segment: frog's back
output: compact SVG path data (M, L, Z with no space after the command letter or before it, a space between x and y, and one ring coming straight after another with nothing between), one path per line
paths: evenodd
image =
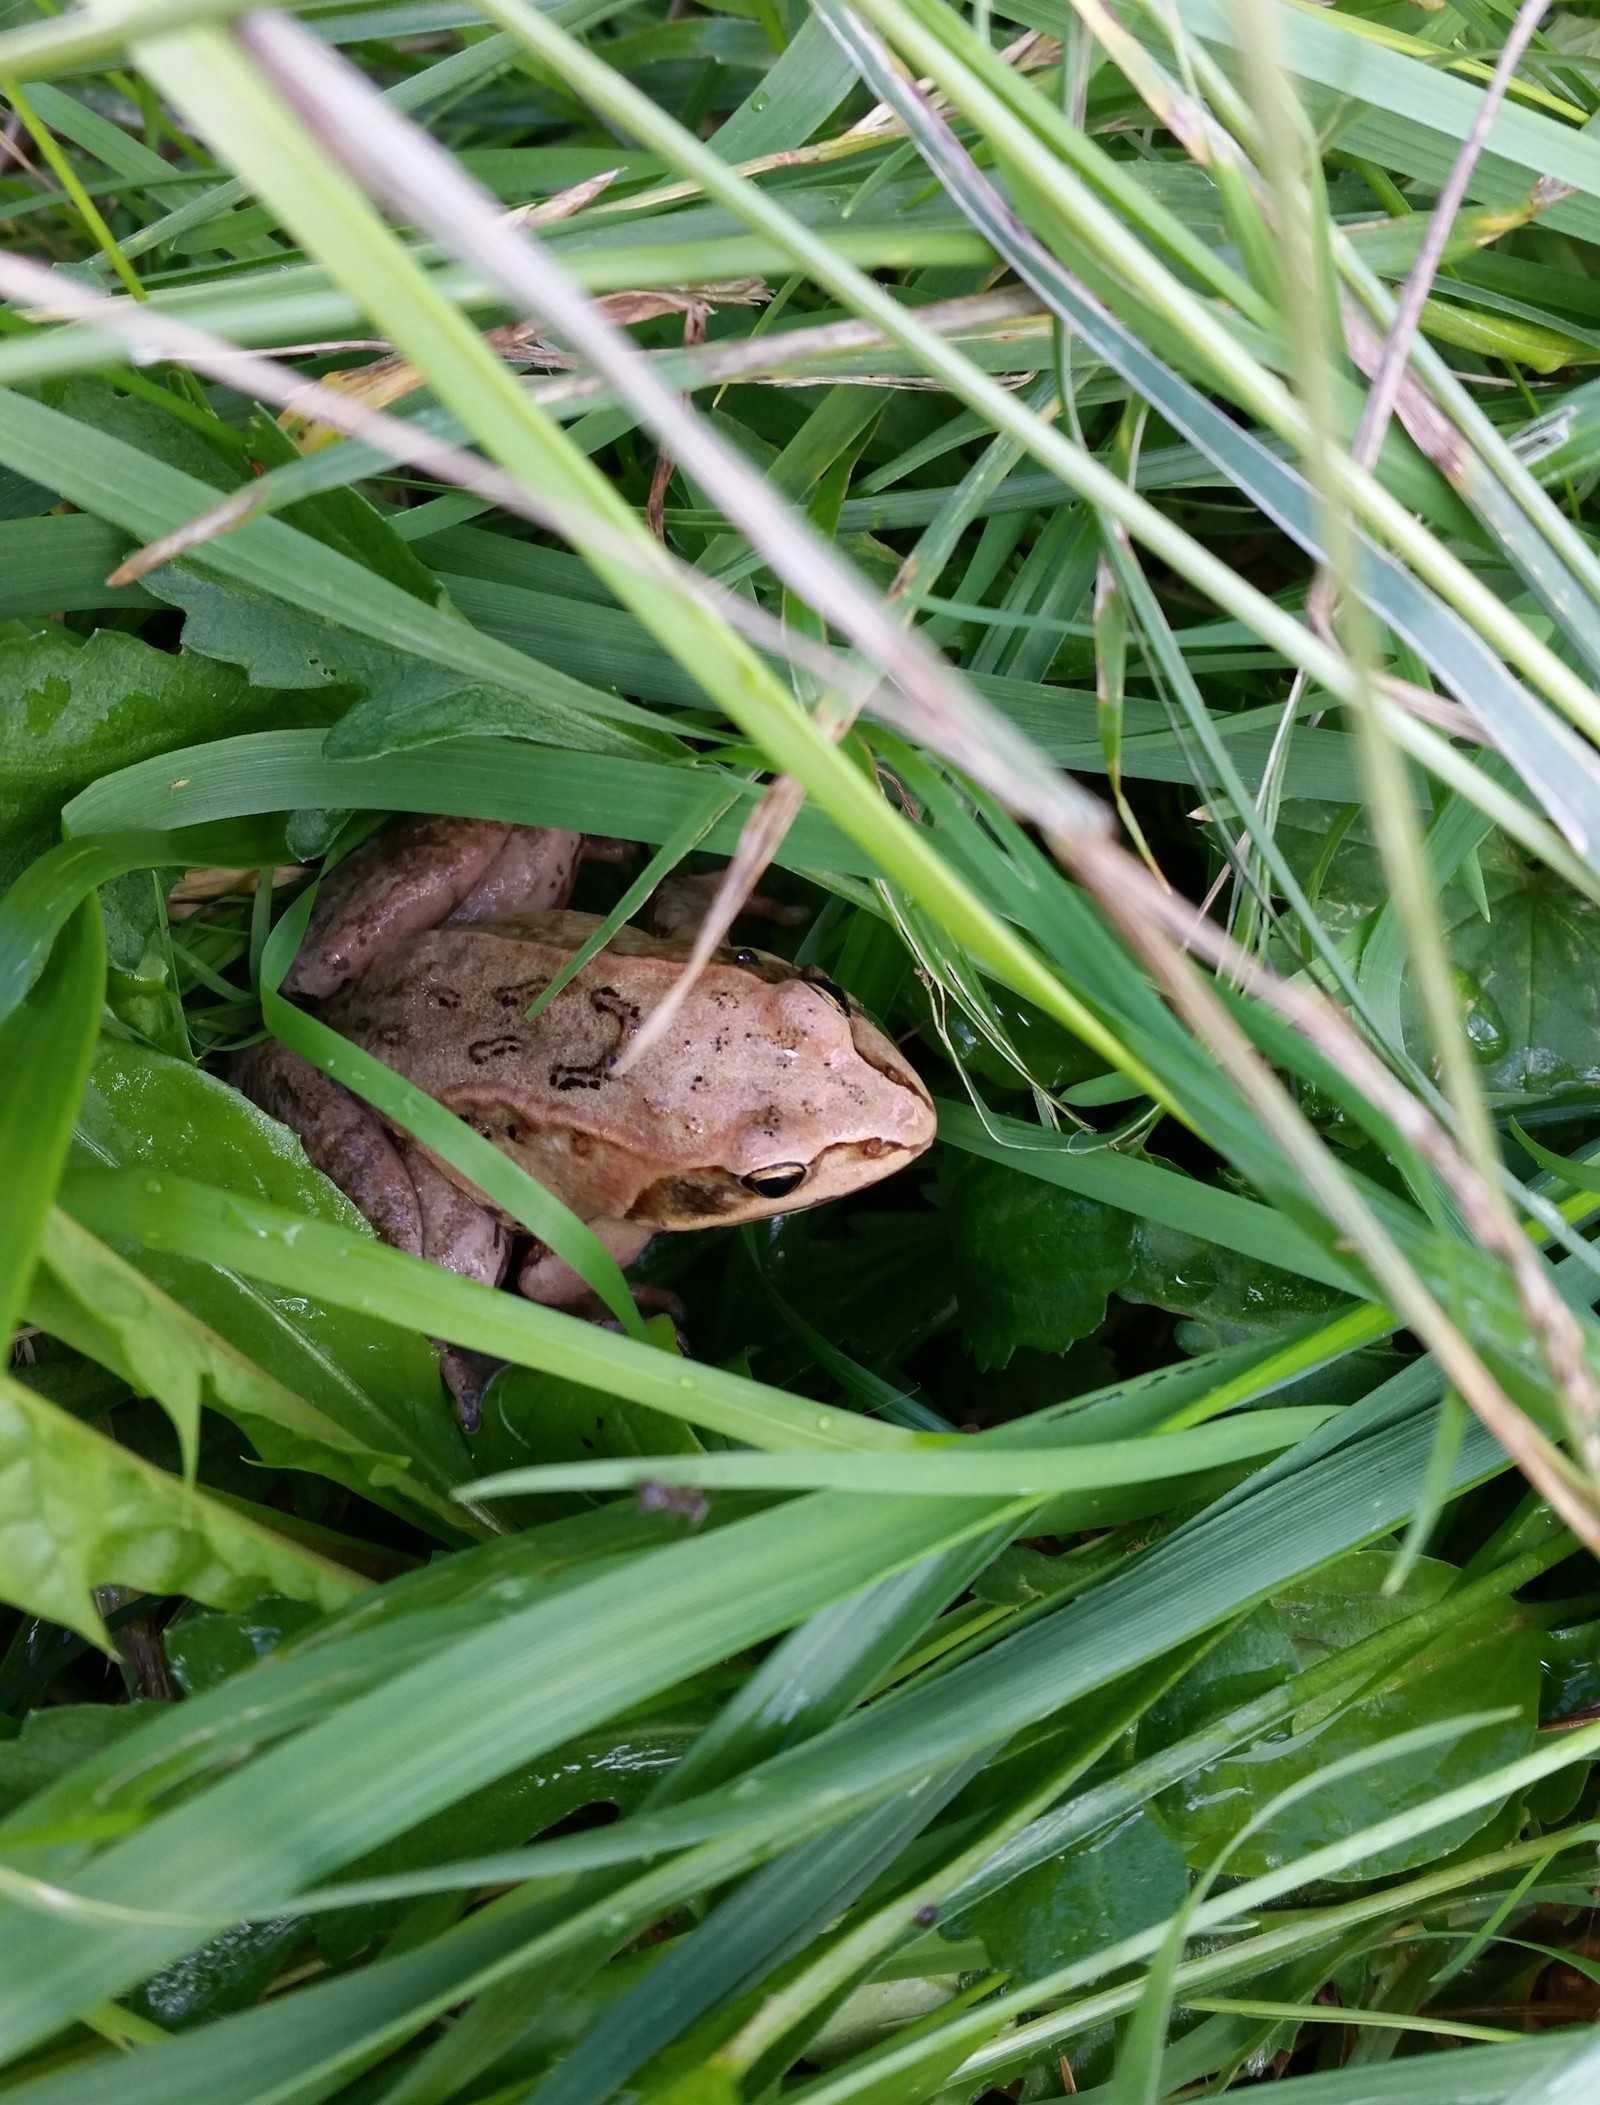
M327 1022L465 1117L588 1218L610 1215L674 1227L753 1218L827 1198L880 1177L921 1151L933 1137L933 1112L923 1085L889 1041L783 960L748 951L724 952L705 970L665 1037L621 1073L616 1058L682 970L689 944L625 928L529 1021L525 1012L598 925L594 916L562 910L505 921L437 928L402 940L322 1012Z

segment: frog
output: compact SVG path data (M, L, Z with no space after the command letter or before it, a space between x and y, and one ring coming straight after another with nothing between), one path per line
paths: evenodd
M935 1105L915 1067L854 1000L819 971L747 946L719 946L666 1033L632 1062L623 1057L642 1023L684 969L706 880L682 878L658 894L647 926L623 925L529 1021L526 1012L600 924L569 904L582 862L627 853L626 844L562 829L420 814L395 820L325 876L283 992L457 1114L568 1206L624 1268L658 1235L754 1223L854 1193L910 1165L934 1140ZM453 1168L289 1048L268 1038L242 1055L233 1076L246 1095L297 1134L310 1160L353 1202L383 1242L490 1287L508 1286L542 1305L604 1319L585 1280ZM442 1368L466 1430L473 1430L489 1364L447 1347Z

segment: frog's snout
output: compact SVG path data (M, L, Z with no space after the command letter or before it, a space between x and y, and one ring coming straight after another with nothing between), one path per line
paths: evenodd
M937 1121L933 1100L923 1080L890 1039L861 1012L853 1012L850 1018L851 1039L857 1055L893 1088L887 1095L884 1140L912 1155L922 1154L935 1138Z

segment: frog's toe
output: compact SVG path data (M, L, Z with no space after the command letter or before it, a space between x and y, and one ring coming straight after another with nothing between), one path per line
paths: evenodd
M463 1433L470 1436L480 1429L482 1422L482 1398L490 1382L506 1362L470 1349L446 1343L441 1346L440 1372L454 1400L457 1419Z

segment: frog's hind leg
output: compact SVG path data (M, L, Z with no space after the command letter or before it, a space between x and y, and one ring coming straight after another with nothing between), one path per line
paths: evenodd
M423 1218L416 1187L394 1142L376 1115L348 1090L284 1046L268 1040L248 1050L234 1065L232 1079L244 1095L299 1136L309 1160L354 1203L383 1241L416 1257L424 1254Z
M420 815L405 819L369 840L333 869L322 884L301 949L285 980L283 990L293 998L326 999L355 981L377 957L405 938L438 926L472 893L501 854L513 829L503 822Z
M398 1150L416 1191L422 1218L422 1255L438 1265L491 1288L500 1286L508 1268L512 1245L511 1234L486 1207L448 1179L416 1143L401 1140ZM481 1398L486 1386L504 1362L487 1354L440 1340L441 1374L455 1401L458 1419L464 1432L473 1434L481 1423Z
M716 899L726 874L725 870L700 873L675 872L664 879L648 899L639 919L650 933L666 938L689 939L698 934ZM783 902L759 891L752 891L744 900L735 919L749 917L782 926L800 926L810 918L809 907Z
M471 924L549 911L566 905L571 898L580 864L587 852L585 835L559 829L509 826L503 844L473 888L448 917L451 924Z
M296 998L323 1001L353 984L375 960L402 940L452 921L472 923L522 913L542 912L568 903L586 838L577 832L472 818L420 815L398 820L337 865L324 880L302 947L285 981L285 992Z
M489 1287L498 1287L504 1278L511 1253L511 1235L484 1203L452 1181L417 1143L401 1137L395 1144L417 1196L422 1221L422 1256L439 1266Z
M414 1142L395 1140L369 1106L287 1047L268 1041L249 1050L234 1067L234 1081L246 1096L297 1134L311 1163L347 1196L387 1244L494 1288L503 1280L511 1253L511 1235L490 1212L449 1180ZM499 1362L443 1343L440 1367L465 1432L475 1430L479 1421L478 1398Z

